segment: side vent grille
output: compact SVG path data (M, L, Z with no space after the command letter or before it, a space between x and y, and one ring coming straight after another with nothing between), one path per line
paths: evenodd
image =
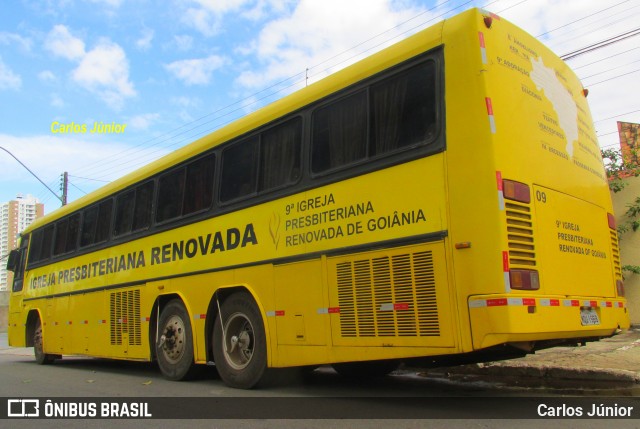
M123 334L128 334L128 345L141 345L140 299L140 290L131 290L120 292L114 292L110 294L110 335L111 345L123 345Z
M404 337L439 336L440 332L436 294L436 287L432 251L342 262L337 265L337 283L341 333L342 337Z
M509 259L510 265L531 267L536 266L536 259L531 208L526 204L509 201L505 205L508 237Z
M622 269L620 257L620 253L618 237L617 231L613 230L610 230L613 262L616 276L617 279L622 279Z

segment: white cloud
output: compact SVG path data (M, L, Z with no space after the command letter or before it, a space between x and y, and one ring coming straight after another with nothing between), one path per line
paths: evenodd
M214 71L222 67L227 61L224 57L216 55L212 55L205 58L184 60L176 61L165 65L165 68L176 77L188 85L204 85L210 82Z
M56 56L68 59L69 60L80 60L85 54L85 44L82 39L72 36L68 28L63 25L56 25L48 34L44 45L46 49Z
M117 8L122 4L123 0L88 0L93 3L102 4L112 8Z
M151 125L159 120L160 116L158 113L149 113L135 116L129 119L128 124L134 129L144 130L148 129Z
M16 90L20 89L22 82L21 76L15 73L3 62L0 56L0 90L5 90L7 89Z
M61 98L59 94L54 94L56 93L52 94L51 95L51 101L50 103L52 107L61 108L65 106L64 100Z
M178 49L182 51L186 51L190 50L193 44L193 37L192 37L188 35L175 35L174 37L174 41Z
M55 75L52 71L48 70L44 70L39 73L38 72L38 77L41 81L46 82L55 82L57 79Z
M0 44L10 46L16 46L20 47L23 51L30 52L32 45L32 40L24 37L18 34L5 32L0 32Z
M255 20L262 18L266 15L266 10L279 12L283 10L289 2L280 0L194 0L187 2L188 6L182 16L182 22L198 31L205 36L210 37L219 33L224 25L224 15L233 13L246 19Z
M254 55L264 67L255 71L246 71L239 76L237 81L240 85L250 89L265 87L270 83L300 73L304 73L306 69L318 65L310 70L310 74L317 79L346 66L371 53L393 43L391 39L402 32L398 25L418 14L419 10L408 7L401 7L393 0L354 0L347 2L339 0L328 0L321 2L310 0L301 0L290 15L273 20L265 25L257 38L248 47L238 51ZM355 50L351 49L362 41L369 41ZM375 37L389 28L383 38ZM332 58L330 62L325 61Z
M139 49L143 50L147 50L151 48L151 43L154 37L154 32L153 30L148 28L144 28L142 31L142 36L136 41L136 45Z
M125 98L135 97L136 93L133 85L129 79L129 64L124 50L118 45L106 39L102 39L95 48L85 54L79 65L72 73L73 80L84 88L96 94L111 107L115 109L121 108Z

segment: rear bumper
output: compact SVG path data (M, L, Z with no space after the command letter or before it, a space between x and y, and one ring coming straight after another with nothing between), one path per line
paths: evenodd
M612 335L617 329L628 329L630 323L626 300L621 298L612 298L541 296L505 294L501 295L484 295L470 297L468 301L470 316L473 346L474 351L500 344L551 340L558 339L600 337ZM600 324L583 326L580 314L581 308L593 308L598 316Z

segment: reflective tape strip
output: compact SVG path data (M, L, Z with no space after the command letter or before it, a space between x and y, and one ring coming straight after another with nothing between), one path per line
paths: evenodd
M277 310L275 311L267 311L266 314L269 317L277 317L286 315L284 310Z
M150 321L150 317L141 317L140 320L142 322L148 322Z
M67 321L66 324L68 325L72 325L73 322L71 321Z
M490 97L485 97L485 102L489 119L491 133L495 134L496 132L496 127L494 114L492 105L492 101Z
M89 322L88 320L84 320L82 323L86 325L90 323Z
M384 303L386 304L381 304L380 309L380 311L400 311L409 310L409 304L407 303Z
M511 289L510 284L509 263L509 255L508 251L503 251L502 253L503 265L503 276L505 287L505 291L510 293Z
M480 48L482 60L483 65L488 63L487 58L486 47L485 43L484 34L481 32L478 33L479 37Z
M539 305L543 307L559 307L561 299L537 298L530 298L510 297L508 298L480 299L469 301L469 308L493 307L502 306L534 306ZM603 301L599 302L594 300L575 300L566 299L562 301L562 306L567 307L591 307L614 308L624 308L625 304L621 301Z
M496 171L496 178L498 194L499 209L502 211L505 209L505 204L503 190L503 185L502 176L500 171Z
M98 324L106 324L106 320L102 319L104 320L98 320Z
M202 320L206 319L206 314L198 314L194 315L194 320Z
M319 308L317 311L318 314L339 314L340 312L340 308L338 307L331 307L327 308Z

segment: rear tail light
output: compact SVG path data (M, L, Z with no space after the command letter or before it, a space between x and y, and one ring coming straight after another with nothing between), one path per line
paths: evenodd
M624 284L622 280L618 279L616 282L617 295L620 297L624 297L625 295L625 291Z
M504 179L503 182L503 192L504 198L524 203L530 203L530 191L529 186L523 183L513 181Z
M617 229L616 228L616 223L614 215L611 213L607 213L608 223L609 228L613 230Z
M527 270L511 269L509 273L510 283L511 289L524 290L537 290L540 288L539 275L538 271L531 270Z

